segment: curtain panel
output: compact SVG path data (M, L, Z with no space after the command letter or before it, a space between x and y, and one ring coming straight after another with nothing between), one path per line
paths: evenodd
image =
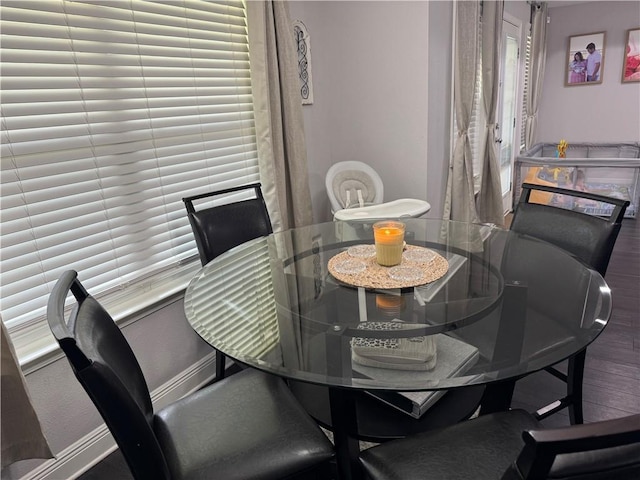
M287 2L266 0L246 2L249 39L250 62L259 166L264 195L275 232L310 225L312 221L312 212L305 138L298 72L298 54ZM297 262L292 267L298 271L295 282L288 282L284 276L274 276L274 290L282 294L289 292L292 298L306 298L313 293L313 284L299 280L313 277L313 258L310 256ZM283 256L289 250L286 244L290 242L301 244L310 249L313 244L310 230L304 229L291 237L287 235L277 237L275 246ZM294 322L284 329L294 342L302 342L302 333ZM299 357L286 359L293 364L305 360Z
M52 453L42 431L40 423L31 402L25 379L19 366L15 352L4 323L0 321L1 331L1 383L0 387L1 399L1 464L2 468L17 461L34 458L48 459L53 457Z
M537 126L538 109L540 104L546 60L547 19L548 13L548 5L546 1L539 4L532 3L531 8L531 35L532 39L531 56L531 61L528 94L526 100L525 150L528 150L535 142Z
M443 219L467 222L479 222L476 209L474 192L472 154L468 131L473 108L477 59L477 44L479 13L479 3L475 1L462 1L454 3L455 15L454 80L454 102L457 133L452 157L450 161L444 207Z
M304 226L312 223L312 213L304 130L298 73L297 52L294 40L293 26L286 1L247 1L247 16L249 39L250 63L259 164L265 199L268 207L274 231Z
M500 162L498 145L496 138L498 131L496 124L499 82L499 72L501 48L503 14L504 4L502 0L488 2L484 2L482 10L482 41L481 45L483 88L482 94L484 109L487 117L486 136L482 158L483 169L481 179L481 185L477 200L477 207L480 221L504 226L504 218L500 172Z

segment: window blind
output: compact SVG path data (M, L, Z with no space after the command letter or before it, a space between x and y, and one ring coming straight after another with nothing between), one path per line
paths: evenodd
M526 46L524 60L524 77L523 86L522 107L522 111L520 129L520 152L524 151L526 148L526 133L527 111L527 100L529 93L531 58L532 37L529 32L526 39Z
M68 0L18 1L3 0L1 8L2 87L2 202L1 315L11 332L43 321L49 292L64 269L77 269L84 284L97 297L125 291L170 269L178 269L196 257L196 248L181 198L190 195L252 182L259 180L252 101L247 33L243 1L214 2L205 0L155 1L72 1Z
M483 102L482 55L482 20L478 25L476 46L477 50L476 55L477 60L474 93L472 110L468 130L468 135L471 148L474 188L476 195L480 189L483 171L483 161L482 154L486 140L486 115Z
M486 113L484 107L483 97L482 60L481 50L482 40L482 23L480 23L478 29L478 41L477 46L478 50L477 59L477 66L475 82L472 112L468 130L469 140L471 145L474 186L474 190L476 194L479 192L483 173L483 159L482 154L486 140Z

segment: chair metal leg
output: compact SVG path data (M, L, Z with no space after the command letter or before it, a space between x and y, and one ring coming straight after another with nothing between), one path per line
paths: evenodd
M567 386L567 395L572 400L568 406L571 425L584 423L583 414L583 395L582 390L583 384L584 370L586 355L586 349L569 359L568 363Z
M541 420L550 416L565 408L568 408L571 425L584 423L583 414L583 406L582 402L583 396L582 391L586 353L585 349L568 360L567 376L553 368L545 369L547 371L566 383L566 387L567 395L561 399L557 400L535 412L536 419Z
M225 376L225 358L226 358L224 354L217 350L216 351L216 356L215 354L216 360L216 381L223 379Z

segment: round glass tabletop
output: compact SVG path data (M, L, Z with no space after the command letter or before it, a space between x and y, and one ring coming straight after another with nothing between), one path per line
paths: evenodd
M334 277L328 270L329 259L347 251L343 272L362 273L362 262L372 261L373 234L370 223L330 222L273 234L237 246L210 262L193 278L185 294L185 312L190 325L212 346L238 361L284 377L323 385L372 390L439 390L515 378L566 359L592 342L606 325L611 309L610 292L602 277L554 246L491 226L425 219L405 219L405 243L446 259L447 272L436 280L408 288L357 288ZM384 268L388 276L414 276L416 261L426 269L430 265L428 257L411 258L397 267Z

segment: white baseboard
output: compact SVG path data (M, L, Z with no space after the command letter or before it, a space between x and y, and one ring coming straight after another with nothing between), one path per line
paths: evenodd
M46 461L25 475L19 480L49 480L72 479L82 474L111 453L117 448L114 440L106 425L104 423L62 451L53 459ZM174 377L153 391L151 397L155 409L159 409L200 388L215 377L215 353L211 353L189 368Z

